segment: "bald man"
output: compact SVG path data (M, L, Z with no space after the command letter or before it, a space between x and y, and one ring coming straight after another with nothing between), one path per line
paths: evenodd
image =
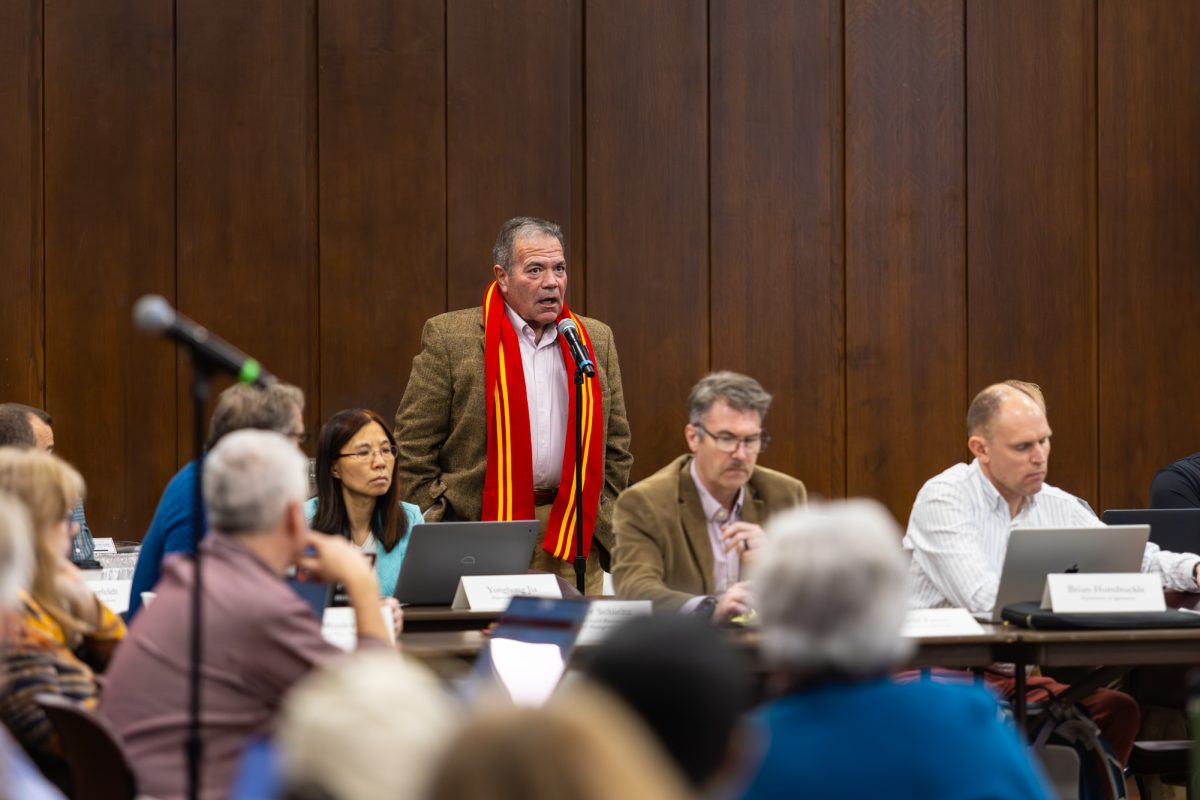
M1075 528L1104 526L1083 500L1046 483L1052 431L1047 420L1044 400L1036 386L1017 380L988 386L973 399L967 414L968 448L974 457L970 464L956 464L928 481L916 496L903 545L911 552L909 608L963 607L974 613L989 613L994 605L1010 532L1014 528ZM1123 693L1100 689L1082 701L1124 764L1128 759L1140 717L1136 703ZM1169 553L1148 542L1141 570L1159 575L1165 589L1196 592L1200 555ZM1031 678L1029 700L1044 700L1043 689L1056 693L1064 687L1045 678ZM988 682L1009 697L1015 688L1011 679L989 677Z

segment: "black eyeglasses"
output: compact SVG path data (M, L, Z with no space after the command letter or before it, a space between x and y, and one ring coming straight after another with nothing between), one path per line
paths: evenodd
M381 455L384 460L394 460L398 453L398 448L393 444L381 449L361 448L355 451L346 453L339 453L339 458L347 458L359 461L367 461L372 460L377 455Z
M744 447L747 454L754 455L765 451L770 441L770 437L766 430L761 430L758 434L746 437L738 437L728 433L714 434L706 429L702 424L693 422L692 426L710 437L717 449L724 453L731 454L735 453L740 445Z

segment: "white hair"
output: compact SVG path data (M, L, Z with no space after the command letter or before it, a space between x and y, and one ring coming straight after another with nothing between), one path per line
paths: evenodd
M305 501L308 485L308 460L287 437L273 431L246 429L225 435L204 458L203 493L210 525L215 530L233 534L273 530L280 524L290 503Z
M21 590L27 590L32 579L34 568L34 556L33 547L34 535L30 515L23 503L7 493L0 493L0 609L8 610L16 607Z
M900 546L900 530L890 514L875 500L851 500L796 510L776 517L767 528L767 544L755 560L752 572L762 625L761 652L770 665L806 674L834 673L853 676L877 674L891 668L909 652L910 643L899 636L906 610L906 569Z
M306 679L285 698L277 733L286 785L295 791L310 788L334 797L362 800L403 800L424 797L433 771L448 741L460 728L461 709L445 692L437 678L425 667L392 651L355 653Z

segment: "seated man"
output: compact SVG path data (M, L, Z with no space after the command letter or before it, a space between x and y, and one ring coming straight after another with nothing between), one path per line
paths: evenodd
M1175 461L1160 469L1153 479L1150 492L1150 507L1155 509L1186 508L1200 508L1200 452Z
M782 473L755 465L769 438L762 426L772 398L755 379L732 372L716 372L705 377L690 390L685 437L692 455L684 455L621 494L615 507L613 571L616 594L625 599L652 599L659 608L710 614L717 623L751 611L753 600L742 570L765 541L761 525L770 515L806 502L804 484Z
M345 584L355 613L359 643L390 647L372 567L344 538L310 533L302 510L308 487L306 459L293 443L275 432L244 430L226 436L205 458L203 488L212 533L202 544L204 629L201 730L204 742L200 792L208 799L228 796L238 758L251 737L268 735L283 696L304 674L343 655L322 638L321 626L309 606L282 578L296 564L323 581ZM155 602L141 614L110 665L100 710L121 736L142 792L165 800L185 795L185 744L188 726L190 611L194 560L177 556L167 562Z
M909 606L913 608L962 607L974 613L989 613L994 605L1010 532L1013 527L1098 527L1103 525L1083 500L1046 483L1051 434L1042 403L1017 383L991 385L974 397L967 415L968 448L975 457L970 464L957 464L929 480L917 494L903 545L913 553L910 569ZM1119 692L1098 690L1082 702L1107 737L1119 759L1127 761L1138 726L1138 708L1131 698ZM1160 575L1164 588L1180 591L1196 591L1200 555L1169 553L1148 542L1141 569ZM1033 679L1030 685L1055 692L1064 687L1044 679ZM1014 688L1012 679L988 677L1002 691L1011 694ZM1045 699L1035 687L1029 699Z
M52 417L44 410L16 403L0 403L0 446L11 446L35 448L53 453L55 445ZM87 522L82 501L72 508L72 521L79 527L72 539L71 559L78 564L92 561L94 557L94 546L93 537Z
M143 592L153 590L158 582L165 558L172 553L193 553L193 527L196 520L195 483L198 478L198 460L192 460L177 472L165 488L149 528L142 541L132 583L128 618L132 621L141 608ZM210 450L226 435L240 429L272 430L288 437L297 445L306 438L303 418L304 396L299 388L278 382L263 390L241 383L229 387L220 394L211 419L206 448ZM206 527L203 512L200 508L201 531Z

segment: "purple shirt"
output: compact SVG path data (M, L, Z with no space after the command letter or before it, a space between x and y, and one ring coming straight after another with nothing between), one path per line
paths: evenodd
M240 545L236 536L213 534L202 541L204 597L203 616L204 636L201 722L204 742L201 794L205 798L227 797L241 752L250 738L268 734L281 700L290 687L311 670L342 656L342 652L322 639L320 624L308 604L254 554ZM186 786L185 740L187 731L190 598L193 571L191 558L177 555L167 560L154 602L139 615L109 667L100 710L122 738L142 793L164 800L185 796Z
M740 580L740 552L727 550L722 536L724 527L740 521L740 514L744 498L744 487L740 488L730 511L726 510L720 502L710 494L698 477L694 458L689 468L700 498L702 510L704 514L713 555L714 571L713 577L715 594L720 595Z

